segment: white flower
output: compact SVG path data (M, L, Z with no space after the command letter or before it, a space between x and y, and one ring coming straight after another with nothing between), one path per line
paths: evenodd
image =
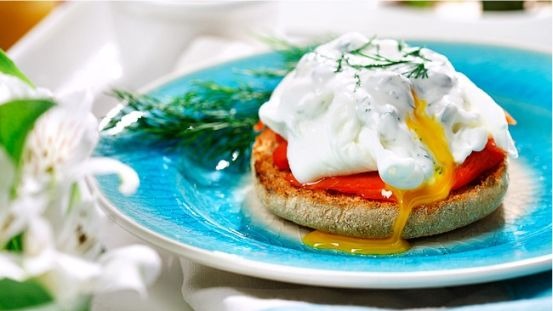
M90 158L99 138L97 121L91 112L92 97L86 91L62 96L57 100L59 104L48 111L39 119L28 138L24 154L23 177L19 190L22 195L34 195L38 192L49 192L50 202L46 214L54 225L55 234L58 238L60 247L67 244L69 240L83 234L84 226L78 219L84 217L78 213L90 213L91 206L80 208L69 208L75 203L72 196L82 194L82 185L77 184L87 176L102 174L116 174L120 176L122 193L129 194L134 192L138 186L138 176L132 169L116 160L105 158ZM89 215L83 218L94 217Z
M56 248L51 224L45 219L40 217L31 220L25 233L23 254L16 254L0 253L0 278L6 277L20 281L33 277L39 281L55 298L58 306L68 309L82 297L90 294L125 289L133 289L144 295L147 285L152 283L160 273L160 260L157 254L150 248L138 245L129 246L106 252L88 259Z
M27 274L26 273L21 265L21 256L5 251L0 251L0 279L7 278L18 281L21 281L27 278Z
M44 210L45 206L45 200L42 196L31 196L19 197L10 202L6 205L0 208L0 244L2 246L12 238L25 230L32 219L39 217Z
M100 174L117 174L121 179L120 191L126 194L132 194L138 186L138 176L132 169L116 160L102 157L95 158L91 156L99 138L97 121L91 112L92 98L87 92L67 94L57 99L58 105L53 107L38 119L25 144L21 171L19 178L16 169L0 145L0 170L2 174L0 181L0 248L13 237L23 232L23 250L19 253L0 250L0 279L9 278L20 281L35 277L53 296L59 305L67 308L80 300L82 296L100 292L130 288L144 293L146 286L156 278L160 269L160 259L152 249L142 246L132 246L106 252L97 237L103 218L95 197L90 194L85 182L85 177ZM2 77L0 73L0 99L2 94Z
M25 82L14 76L0 73L0 104L16 99L39 98L47 98L51 97L51 93L47 90L43 88L34 88L29 85Z
M24 172L31 180L41 183L48 183L53 180L60 183L70 184L86 175L117 173L121 178L122 190L127 194L133 193L138 185L138 177L133 170L115 160L103 158L90 158L99 138L98 131L98 122L91 112L92 96L86 92L79 92L61 96L58 101L59 105L54 107L39 119L28 139L24 159Z
M104 254L99 258L98 262L102 265L104 272L96 281L95 285L98 291L105 292L123 289L133 289L144 295L147 293L144 284L150 284L156 279L160 272L159 258L156 253L149 248L138 245L133 245L111 251Z

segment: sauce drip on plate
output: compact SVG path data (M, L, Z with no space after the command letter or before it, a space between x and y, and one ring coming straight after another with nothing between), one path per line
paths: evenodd
M455 164L444 130L439 121L426 113L426 102L420 99L413 93L415 101L415 111L406 121L407 126L414 132L429 150L435 162L434 175L419 187L412 190L404 190L388 186L395 196L399 207L399 212L393 225L391 237L383 239L366 239L342 236L318 231L314 231L306 235L303 239L304 243L318 249L331 249L354 254L391 254L403 252L409 249L409 243L402 238L402 234L413 209L417 206L441 200L447 198L454 182Z

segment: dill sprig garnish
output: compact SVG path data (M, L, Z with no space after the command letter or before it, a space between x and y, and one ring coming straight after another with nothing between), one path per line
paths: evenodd
M416 79L421 78L428 78L428 70L425 64L430 60L423 56L421 47L410 48L403 42L399 40L397 48L401 56L397 58L393 59L383 56L380 52L379 45L374 43L376 37L373 37L360 47L349 52L349 54L369 59L375 62L367 64L353 64L350 59L346 54L342 54L337 61L337 71L341 71L344 62L350 67L358 70L363 69L368 69L387 68L402 65L407 66L409 69L402 73L408 78L412 78Z
M279 53L283 60L284 66L277 68L265 68L249 69L242 72L246 74L264 78L282 78L292 70L294 69L298 61L306 54L313 51L321 43L325 41L321 40L317 40L305 45L294 44L289 41L273 37L261 37L260 39L273 50Z
M365 43L358 48L351 51L350 52L351 54L355 54L360 53L364 50L372 46L373 43L376 38L376 34L375 36L373 36Z
M403 74L408 78L416 78L414 79L423 78L428 78L428 70L425 65L424 63L420 63L415 65L414 66L411 70Z
M342 71L344 59L347 63L348 60L346 58L344 53L342 53L340 57L339 57L337 61L337 65L335 71L333 72L337 73Z
M212 81L196 81L180 95L169 98L160 98L137 94L122 90L113 90L112 95L122 103L122 108L106 122L102 130L106 133L121 125L125 117L135 115L136 121L124 126L124 133L138 134L153 143L162 141L170 147L177 147L194 160L206 165L212 165L221 160L232 162L242 168L247 167L251 145L257 133L253 127L259 122L258 113L259 106L269 100L273 87L241 83L231 86ZM301 57L315 48L314 44L303 46L295 45L283 40L273 38L267 43L282 56L283 64L277 68L265 68L248 70L237 73L237 81L241 80L240 75L253 75L259 78L273 80L282 78L293 69Z
M126 132L140 135L155 142L163 141L174 147L183 147L192 152L186 152L190 157L203 163L214 164L211 162L222 160L238 163L243 167L247 160L250 146L256 134L254 128L255 124L259 121L257 114L260 105L269 99L272 90L254 87L250 85L227 86L212 82L198 82L193 84L191 89L179 96L164 100L146 95L138 95L122 90L113 90L113 96L124 103L122 109L106 123L102 131L108 131L116 127L124 117L133 113L138 113L140 117L136 121L125 127Z
M313 51L318 45L327 40L322 40L318 39L304 45L294 44L287 40L282 39L273 37L266 37L260 39L269 46L273 50L279 53L282 57L285 63L286 69L293 70L299 60L307 53Z
M290 72L291 71L286 69L272 68L258 68L256 69L250 69L241 71L241 73L248 75L259 77L272 78L283 78L284 76Z

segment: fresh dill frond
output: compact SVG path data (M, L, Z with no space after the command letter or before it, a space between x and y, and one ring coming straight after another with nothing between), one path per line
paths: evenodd
M227 86L212 82L196 82L190 90L179 96L165 100L145 95L138 95L122 90L114 90L112 95L124 103L124 107L106 123L104 131L114 128L125 116L135 112L141 113L136 121L125 128L126 132L137 134L154 141L164 141L171 146L182 147L188 151L187 155L201 163L207 163L223 159L237 163L241 166L246 165L251 145L256 134L254 127L259 120L257 113L260 105L269 99L272 90L257 88L250 85Z
M431 60L425 57L421 54L423 48L421 47L417 47L403 54L404 57L411 56L419 58L425 61L429 61Z
M410 47L402 41L398 41L397 49L401 56L394 59L385 56L380 53L380 45L374 43L376 37L374 36L358 48L347 53L349 54L369 59L374 62L367 64L353 64L344 52L337 60L337 68L335 72L341 72L344 64L356 70L366 69L371 70L371 69L386 68L402 65L407 65L411 69L403 73L407 78L428 78L428 69L426 68L426 64L429 60L421 53L423 48L419 47Z
M328 37L316 39L307 44L296 44L284 39L272 37L260 37L261 41L268 45L270 48L280 54L283 59L285 63L285 69L287 73L295 68L298 61L306 54L314 51L316 47L325 42L329 41Z
M286 62L296 62L307 53L313 50L318 44L298 45L284 39L273 37L262 37L261 40L268 46L273 50L281 54Z
M280 68L261 68L251 69L240 71L244 74L262 78L275 79L282 78L295 68L296 65L303 55L313 51L318 44L313 43L305 45L297 45L285 40L271 37L262 37L261 40L265 42L270 48L280 54L283 60L284 65Z
M428 78L428 70L425 65L424 63L420 63L414 65L412 70L411 70L407 72L403 74L405 74L407 78L412 78L416 79L423 78Z
M347 63L347 59L345 59L345 55L343 52L340 57L338 59L336 68L334 72L337 73L342 71L342 70L344 59Z
M348 53L355 54L359 53L361 52L371 46L372 46L373 41L378 37L375 35L373 35L369 40L358 48L351 51Z
M277 78L282 78L287 75L290 71L285 69L279 68L257 68L259 69L254 69L242 70L241 73L252 76L268 78L270 79Z
M356 72L354 75L355 82L355 86L354 91L357 91L358 88L361 87L361 79L358 73Z
M106 132L118 126L125 117L131 115L138 116L137 120L124 127L124 132L139 135L154 142L162 141L172 147L178 147L194 160L202 164L210 165L219 160L231 161L243 168L247 166L251 146L257 133L254 127L259 121L258 114L259 107L270 98L273 88L266 86L256 86L249 84L240 84L231 86L212 81L197 81L188 90L177 96L164 99L146 95L140 95L122 90L113 90L112 95L123 104L120 110L108 120L102 130ZM265 38L264 40L271 48L279 53L283 60L283 66L276 68L266 68L246 70L239 73L263 78L281 79L294 68L303 55L314 50L318 44L298 45L276 38Z
M409 61L403 60L394 61L390 61L378 63L365 64L363 65L357 64L353 64L349 62L349 59L346 59L346 63L351 67L355 69L368 69L381 68L385 68L402 64L409 63Z
M405 49L407 45L403 40L398 40L397 43L398 44L397 48L399 52L403 51L404 47Z

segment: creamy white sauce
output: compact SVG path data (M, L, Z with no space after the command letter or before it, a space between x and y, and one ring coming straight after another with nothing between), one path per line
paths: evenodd
M41 88L34 88L18 78L14 76L0 73L0 105L4 103L12 100L21 99L26 99L48 98L52 97L51 93L47 89Z
M489 135L494 138L497 145L513 156L517 155L502 108L497 105L492 98L476 86L464 75L456 71L446 57L430 50L408 47L397 41L372 39L357 33L348 33L318 48L301 59L294 71L287 75L275 90L270 100L261 107L259 114L264 124L288 140L288 157L292 174L302 183L314 182L324 177L345 175L378 170L380 176L389 185L402 189L415 189L434 174L433 160L427 149L407 126L405 120L413 112L414 102L412 92L428 103L427 112L438 119L444 127L451 151L456 163L462 163L471 152L483 150ZM417 76L413 70L422 62L427 74ZM377 68L374 64L382 64L390 61L404 61L396 65ZM364 55L350 53L361 48ZM365 65L372 68L359 68Z

